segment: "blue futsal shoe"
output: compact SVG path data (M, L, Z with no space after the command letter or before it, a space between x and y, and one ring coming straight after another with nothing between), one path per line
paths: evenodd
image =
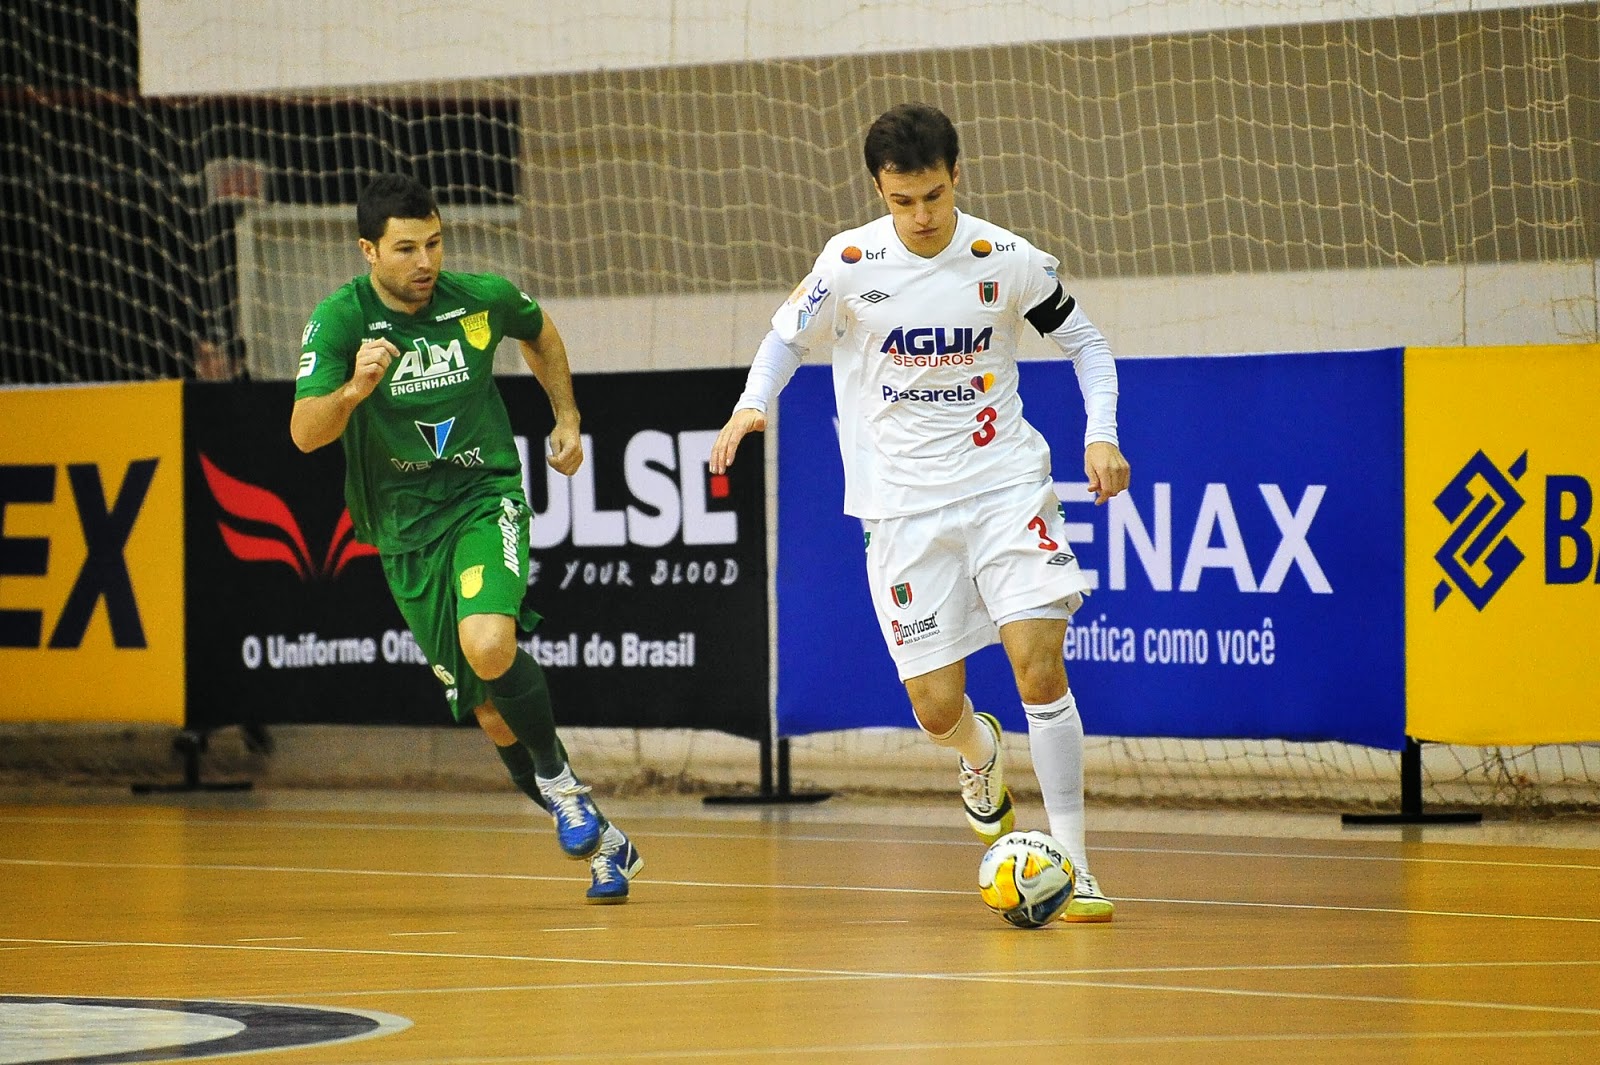
M599 848L590 861L592 883L586 894L587 901L596 904L607 904L625 902L629 893L629 882L643 867L643 859L624 833L613 825L607 825Z
M583 859L593 856L599 848L606 823L590 794L590 787L579 783L568 766L555 778L536 778L538 787L555 824L560 847L570 858Z

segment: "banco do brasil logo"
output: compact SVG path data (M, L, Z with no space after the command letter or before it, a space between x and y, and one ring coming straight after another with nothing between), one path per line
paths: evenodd
M1508 466L1501 468L1480 449L1454 476L1434 500L1435 507L1453 527L1434 557L1445 575L1433 590L1435 611L1457 590L1481 613L1515 573L1518 581L1541 579L1546 588L1600 587L1597 543L1600 533L1588 526L1596 511L1593 472L1548 472L1537 478L1529 475L1529 452L1525 450ZM1540 566L1523 567L1526 547L1542 558L1542 574L1520 575Z
M1456 474L1434 500L1434 506L1454 527L1434 557L1446 575L1434 588L1434 606L1437 611L1453 591L1460 591L1480 613L1525 559L1524 553L1506 533L1506 527L1526 503L1514 482L1520 481L1527 469L1528 457L1526 450L1503 471L1480 449Z

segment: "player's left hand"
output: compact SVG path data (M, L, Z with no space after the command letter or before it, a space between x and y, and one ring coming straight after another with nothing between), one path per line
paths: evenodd
M1088 481L1088 491L1096 496L1095 505L1103 505L1110 499L1128 488L1131 475L1130 465L1116 445L1101 440L1088 444L1085 451L1084 466Z
M584 457L581 436L577 426L558 423L549 435L547 443L549 450L546 461L551 468L564 475L571 476L581 465Z

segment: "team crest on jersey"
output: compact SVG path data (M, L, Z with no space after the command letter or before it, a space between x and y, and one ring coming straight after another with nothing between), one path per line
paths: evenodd
M456 419L453 417L439 423L423 423L419 421L414 422L426 443L436 458L443 458L448 439Z
M998 281L992 280L978 281L978 291L980 302L986 306L991 306L998 302L999 296L999 288Z
M893 585L891 591L894 603L901 608L911 605L913 597L911 585L907 582Z
M484 566L480 564L466 569L460 573L460 587L462 598L470 600L480 593L483 587L483 576Z
M468 343L480 351L486 349L491 339L491 331L488 311L481 311L462 318L460 323Z

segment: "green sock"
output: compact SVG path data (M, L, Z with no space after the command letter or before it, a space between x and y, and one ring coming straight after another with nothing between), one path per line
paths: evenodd
M538 775L548 778L559 775L566 763L555 729L552 706L543 670L527 652L519 647L511 667L500 677L486 682L497 711L528 753Z
M548 808L537 787L536 774L532 757L526 748L519 742L514 742L510 745L503 747L496 745L496 750L507 769L511 780L523 793L548 812Z

